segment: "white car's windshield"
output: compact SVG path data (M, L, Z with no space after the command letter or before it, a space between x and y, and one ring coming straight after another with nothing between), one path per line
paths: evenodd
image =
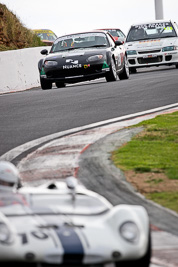
M74 49L84 48L97 47L107 47L109 44L105 34L101 33L93 32L89 33L87 33L70 35L61 37L56 40L53 45L51 49L50 53L54 53L56 52L69 50Z
M32 214L37 214L41 215L48 214L71 214L94 215L99 214L105 212L110 208L110 204L107 204L100 199L94 196L87 195L79 193L75 195L75 200L73 199L73 195L69 193L70 194L32 194L26 195L14 193L5 194L1 194L0 199L0 211L9 216L14 214L18 215L23 215L31 213Z
M155 23L141 24L132 26L129 32L127 37L126 42L130 42L142 40L153 39L168 38L175 37L177 36L173 26L172 23L168 22L163 22L159 23Z
M57 213L66 214L81 214L90 215L95 214L102 213L108 210L108 207L102 201L95 197L82 194L76 194L75 199L74 201L71 194L39 194L33 194L35 195L31 195L31 207L34 213L42 214L46 212L53 213L53 212Z

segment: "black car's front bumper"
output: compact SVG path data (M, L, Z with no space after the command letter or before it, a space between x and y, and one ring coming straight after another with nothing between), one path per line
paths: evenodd
M86 64L82 66L79 68L57 68L49 69L45 68L43 73L42 71L41 74L41 78L47 81L55 82L72 83L76 82L83 81L91 80L103 77L105 77L107 72L110 70L109 67L104 65L104 63L100 64L93 65L87 64Z

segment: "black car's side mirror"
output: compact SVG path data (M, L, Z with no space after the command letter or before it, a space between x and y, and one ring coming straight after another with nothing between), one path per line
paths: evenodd
M123 42L119 40L118 40L116 41L115 42L115 46L118 46L123 45Z
M48 55L48 50L47 49L43 49L41 52L42 55Z

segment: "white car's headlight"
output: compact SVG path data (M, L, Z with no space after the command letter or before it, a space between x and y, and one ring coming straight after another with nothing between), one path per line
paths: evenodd
M96 61L100 60L104 58L104 55L101 54L99 55L90 56L87 60L89 62Z
M126 51L127 55L136 55L137 54L136 50L130 50Z
M44 64L46 65L44 66L56 66L58 63L55 61L50 61L46 60Z
M128 241L133 243L138 241L139 237L139 230L137 226L134 222L130 221L123 223L120 228L120 233L123 238Z
M11 232L6 224L2 222L0 222L0 243L5 243L7 244L12 242L12 236Z
M178 50L178 46L168 46L163 48L162 47L162 52L165 52L169 51Z

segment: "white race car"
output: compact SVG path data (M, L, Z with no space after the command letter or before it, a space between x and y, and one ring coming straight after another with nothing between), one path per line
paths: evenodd
M170 20L157 20L155 21L148 22L137 24L133 24L130 29L127 36L125 46L126 44L126 52L127 52L130 71L131 73L135 73L137 68L146 67L165 65L175 65L178 69L178 27L176 23Z
M20 189L17 193L5 194L0 194L0 266L9 266L9 261L24 267L28 263L33 266L103 266L108 263L114 262L117 267L126 266L148 267L150 262L151 252L151 240L149 218L144 207L136 205L123 205L112 206L106 199L94 192L87 190L84 186L80 185L74 177L68 177L66 181L52 182L36 187L25 187Z

